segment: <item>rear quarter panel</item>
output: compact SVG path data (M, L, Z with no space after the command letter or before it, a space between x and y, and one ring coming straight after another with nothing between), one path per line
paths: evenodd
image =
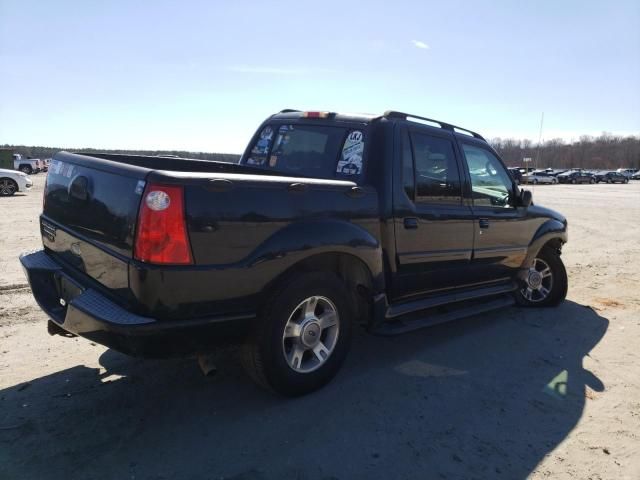
M333 181L287 177L274 177L227 174L178 178L174 171L169 179L156 172L149 181L162 183L175 182L185 185L185 200L188 230L195 262L195 266L155 268L133 262L130 271L130 283L136 297L145 299L145 303L154 311L167 313L160 315L170 317L179 312L194 316L245 311L255 308L255 302L267 286L297 263L315 255L334 253L352 255L365 263L377 281L382 281L382 265L378 197L375 188L363 186L358 194L353 194L354 182ZM219 189L219 180L225 180L225 188ZM307 185L298 189L292 185Z

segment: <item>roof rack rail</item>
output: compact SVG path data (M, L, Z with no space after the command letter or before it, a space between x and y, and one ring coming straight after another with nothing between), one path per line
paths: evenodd
M398 118L406 120L413 118L437 124L442 128L453 132L460 131L466 132L474 137L485 141L484 137L477 133L468 129L450 124L437 120L429 118L411 114L395 111L388 110L384 112L383 117L388 118Z

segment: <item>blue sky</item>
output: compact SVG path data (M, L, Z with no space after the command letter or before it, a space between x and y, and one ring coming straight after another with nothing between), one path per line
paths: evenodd
M545 112L544 138L561 137L568 139L604 131L626 134L640 134L640 1L435 1L293 1L289 2L205 1L58 1L0 0L0 143L70 147L176 149L199 151L240 152L258 124L267 116L283 108L376 113L394 109L436 118L481 132L487 136L537 138L541 112Z

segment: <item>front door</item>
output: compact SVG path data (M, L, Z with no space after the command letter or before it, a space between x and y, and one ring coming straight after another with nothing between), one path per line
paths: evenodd
M514 198L516 190L514 183L500 159L483 143L468 139L460 144L470 181L475 232L471 276L478 282L491 282L505 280L515 276L527 253L528 244L532 237L533 220L527 217L525 209L516 207Z
M472 209L463 203L461 177L461 160L457 157L453 136L450 132L437 132L417 127L403 126L399 133L401 173L402 189L396 188L394 195L394 224L396 243L396 275L393 282L392 291L395 298L417 297L434 292L451 289L466 283L465 271L470 265L473 246L474 222Z

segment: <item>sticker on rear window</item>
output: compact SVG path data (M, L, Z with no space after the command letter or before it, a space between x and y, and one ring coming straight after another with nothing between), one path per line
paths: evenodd
M273 128L270 126L266 126L262 131L258 140L252 149L251 154L246 163L252 165L262 165L266 162L267 156L273 137Z
M362 171L364 144L363 135L361 131L352 131L349 134L343 146L340 160L337 165L336 172L347 175L359 175Z
M51 173L55 174L59 174L61 169L64 165L63 162L57 160L53 160L51 163L50 169L49 169Z

